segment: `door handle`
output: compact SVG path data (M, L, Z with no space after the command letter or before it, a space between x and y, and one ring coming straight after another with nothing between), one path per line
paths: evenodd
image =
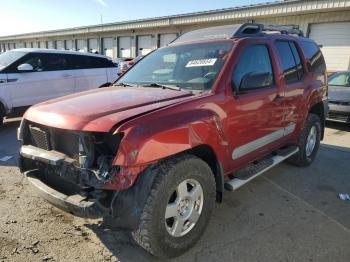
M66 77L72 77L72 75L70 74L64 74L61 76Z
M273 100L273 102L281 102L284 98L284 96L282 96L278 94L277 94Z

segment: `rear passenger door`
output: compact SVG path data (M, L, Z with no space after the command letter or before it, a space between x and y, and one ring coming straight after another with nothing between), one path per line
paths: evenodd
M293 41L278 40L274 42L275 48L279 62L280 68L279 74L282 80L283 94L283 102L285 109L284 126L291 126L291 131L294 131L298 122L298 118L299 114L305 86L308 86L308 81L304 73L304 67L300 54L301 53L297 44Z
M71 63L76 75L76 92L84 91L101 87L103 85L109 82L108 77L107 70L105 62L106 59L101 58L97 57L82 55L71 55Z
M8 73L8 77L13 80L8 85L13 103L13 107L29 106L46 100L66 95L74 92L75 88L75 79L73 74L68 70L66 57L62 54L40 53L32 53L19 61L11 68L11 72ZM31 64L34 70L30 72L21 72L17 70L17 66L21 64Z

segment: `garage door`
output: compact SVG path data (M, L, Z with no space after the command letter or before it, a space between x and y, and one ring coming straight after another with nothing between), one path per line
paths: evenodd
M99 52L98 43L98 39L91 39L87 40L89 41L89 52L96 53L94 52Z
M74 50L75 46L74 48L74 40L66 40L66 49L69 50Z
M152 39L153 39L152 36L148 35L146 36L138 36L138 40L137 45L138 48L137 55L146 55L150 52L151 52L153 48Z
M103 54L112 58L114 58L113 45L113 38L103 38L102 42L103 46Z
M52 41L48 41L48 43L47 41L48 49L54 49L54 42Z
M336 22L338 23L333 23L315 24L311 25L310 32L309 36L319 44L323 46L322 50L327 66L327 71L335 71L348 70L350 67L350 22Z
M81 52L85 52L87 51L87 47L86 42L85 40L80 39L78 40L77 41L77 51Z
M56 49L59 50L64 50L65 49L64 45L64 41L60 40L57 40L59 41L56 41Z
M119 37L119 45L118 50L119 48L118 55L119 57L123 58L127 58L131 57L131 37Z
M161 34L160 37L160 41L159 43L160 47L166 46L168 44L176 38L178 36L175 34Z
M46 48L46 42L44 41L40 41L40 48Z

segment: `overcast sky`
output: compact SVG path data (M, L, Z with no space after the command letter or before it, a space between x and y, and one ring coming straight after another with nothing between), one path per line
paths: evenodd
M130 20L134 19L147 18L158 16L162 16L215 9L231 7L267 2L263 0L248 0L246 1L238 0L142 0L76 0L0 0L0 36L39 31L97 24L101 23L101 14L104 23Z

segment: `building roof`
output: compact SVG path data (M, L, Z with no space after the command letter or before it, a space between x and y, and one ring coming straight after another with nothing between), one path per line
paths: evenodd
M269 16L282 16L288 14L299 14L324 10L337 10L346 8L350 8L350 0L311 0L307 1L299 0L287 0L283 1L278 1L221 9L166 16L126 21L96 25L77 27L65 29L45 31L0 37L0 41L13 41L18 40L69 35L82 35L92 33L97 33L115 31L130 31L138 29L156 28L170 26L197 24L208 22L219 22L224 20L251 19L256 17Z

